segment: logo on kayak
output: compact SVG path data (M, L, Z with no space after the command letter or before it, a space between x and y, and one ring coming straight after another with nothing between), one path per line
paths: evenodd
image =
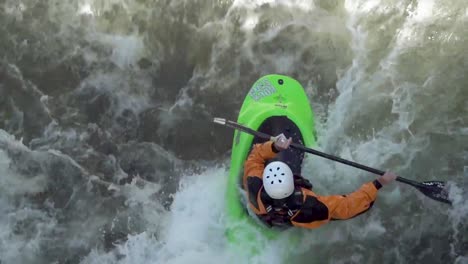
M278 103L274 105L277 107L279 107L285 109L287 108L287 105Z
M258 101L265 97L266 97L275 93L276 93L276 89L274 87L270 82L268 79L264 79L260 81L250 90L249 95L254 99L252 100Z
M280 94L274 98L279 102L277 103L284 104L286 98Z
M277 100L278 103L275 104L276 107L279 107L285 109L287 108L287 105L285 103L286 98L280 94L279 94L273 98L276 100Z

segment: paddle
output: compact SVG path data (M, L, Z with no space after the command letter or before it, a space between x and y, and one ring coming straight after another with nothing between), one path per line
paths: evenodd
M396 180L403 183L413 186L425 195L432 199L448 204L452 204L448 197L448 193L445 182L441 181L431 181L419 182L411 180L398 176ZM296 143L291 143L291 147L331 160L338 162L360 169L382 176L386 173L380 170L347 160L306 147ZM223 118L214 118L214 122L255 136L263 139L275 141L275 137L262 132L257 131L232 121L227 120Z

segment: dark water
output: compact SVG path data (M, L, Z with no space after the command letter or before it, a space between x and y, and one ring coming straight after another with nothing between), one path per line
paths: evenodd
M288 245L272 244L257 258L248 260L248 256L232 256L224 236L224 193L232 131L209 123L214 115L235 120L243 99L253 82L265 74L278 73L293 76L304 86L316 113L319 149L378 168L392 170L410 179L451 181L454 206L449 207L428 199L410 187L399 184L384 188L371 212L352 220L329 225L319 230L307 231L301 248L293 249L293 263L468 263L468 209L466 190L468 186L468 11L465 0L439 1L221 1L121 1L80 0L76 1L0 0L0 169L0 263L198 263L281 262L276 249ZM309 156L304 168L319 194L345 193L372 179L369 174Z

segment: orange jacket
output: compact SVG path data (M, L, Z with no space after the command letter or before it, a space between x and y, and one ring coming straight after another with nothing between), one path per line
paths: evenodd
M355 192L345 195L320 196L308 189L300 188L303 199L301 208L290 218L291 225L306 228L316 228L332 220L339 220L352 218L368 210L376 199L378 190L382 186L376 181L364 184ZM261 144L255 144L245 163L243 182L244 189L247 191L250 208L258 215L267 215L264 203L261 198L261 192L263 188L262 176L265 165L265 161L274 158L276 154L271 141Z

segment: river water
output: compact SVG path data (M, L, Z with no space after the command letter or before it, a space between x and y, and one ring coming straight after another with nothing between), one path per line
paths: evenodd
M229 152L233 131L209 123L215 115L235 120L243 99L255 80L266 74L277 73L293 76L305 87L316 116L319 150L384 170L391 170L409 179L449 181L453 207L430 200L411 187L396 183L382 189L372 211L351 220L334 222L318 230L304 230L305 238L288 259L288 263L468 263L468 81L468 6L466 1L326 0L307 1L295 0L224 0L210 1L188 0L0 0L0 263L285 263L276 249L289 247L281 243L270 244L259 256L252 258L230 251L225 237L224 193L229 166ZM322 195L352 192L373 175L308 155L304 165L304 175L313 182L315 190Z

